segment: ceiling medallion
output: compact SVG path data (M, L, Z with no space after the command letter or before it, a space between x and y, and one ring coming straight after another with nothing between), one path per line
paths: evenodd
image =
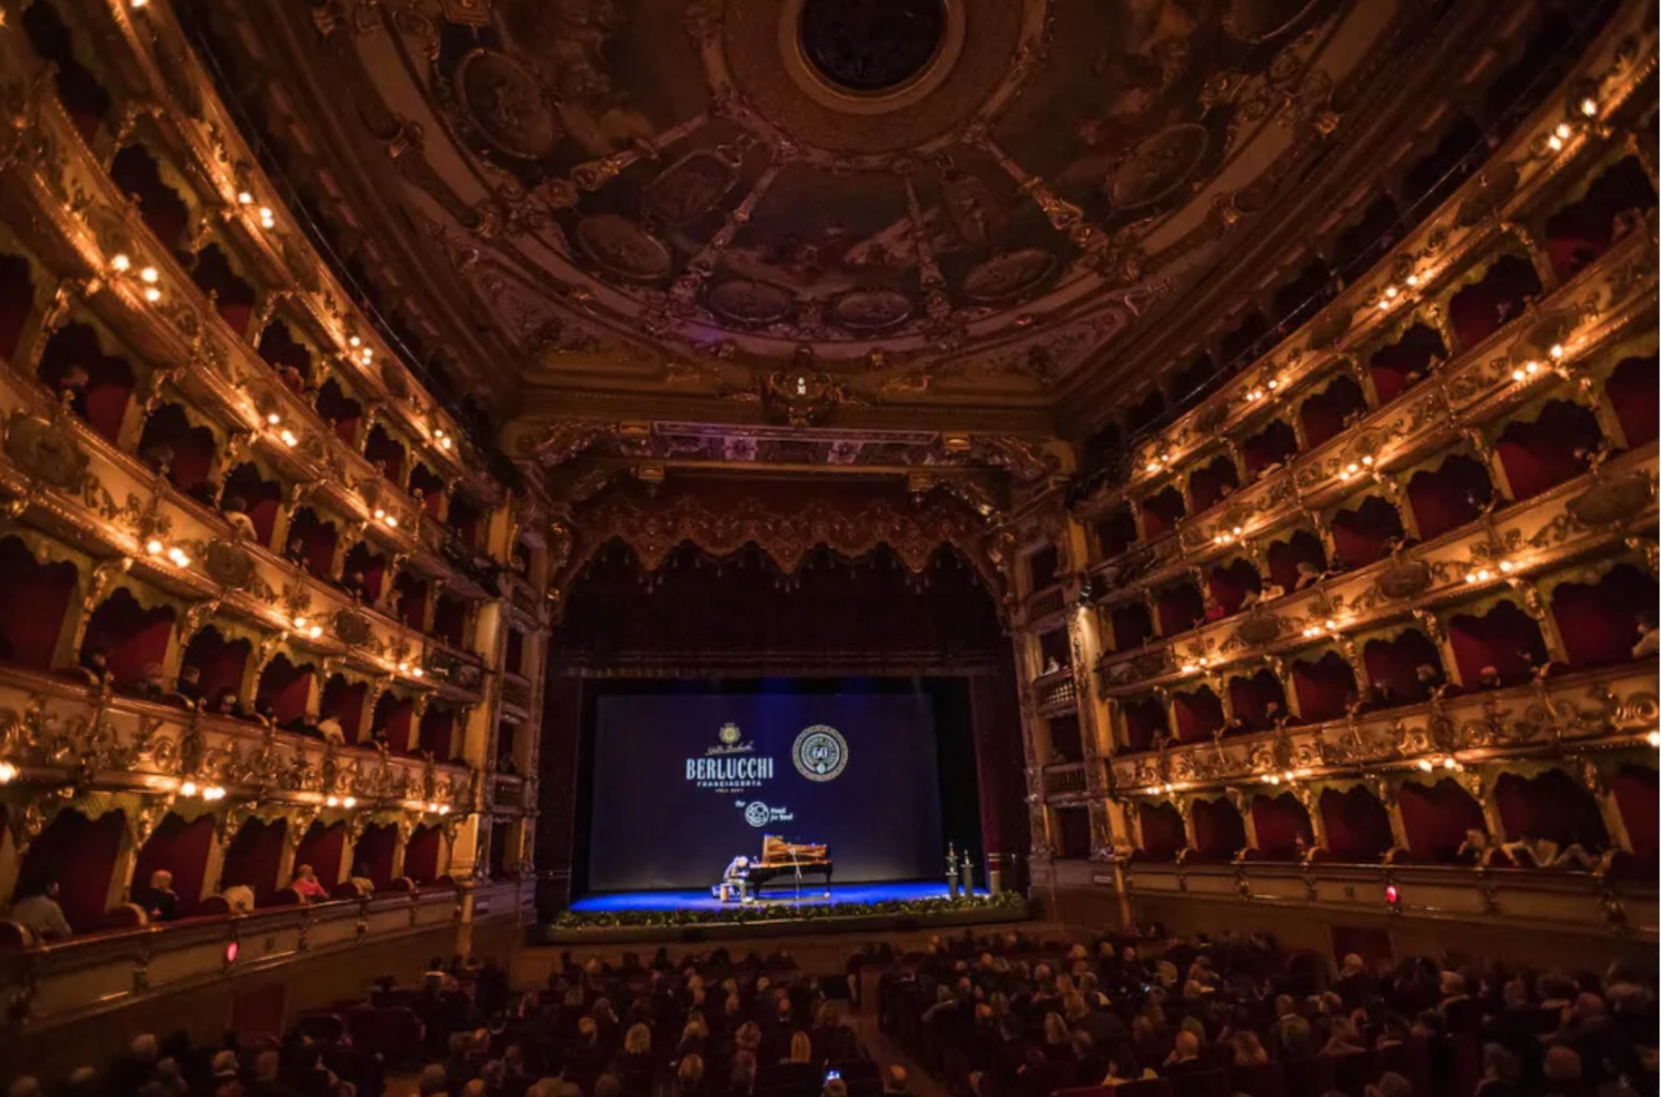
M911 300L906 295L894 290L878 288L853 290L838 297L833 306L833 315L840 325L854 331L876 331L886 329L902 322L910 315L913 307Z
M707 299L710 308L724 318L747 324L761 325L780 321L790 314L795 298L783 288L750 279L729 279L716 285L709 291Z
M672 269L672 258L666 245L646 231L620 215L607 213L584 217L577 225L575 235L584 252L596 263L612 274L636 281L652 281L666 276Z
M971 269L964 277L963 290L970 299L985 303L1006 301L1040 285L1050 277L1057 265L1054 255L1045 248L1026 248L993 257Z
M643 209L666 225L680 226L698 221L716 209L737 181L739 165L715 151L698 148L677 161L646 186L642 198Z
M458 102L469 121L490 144L500 151L520 159L537 160L549 154L564 132L555 113L545 99L534 75L517 61L500 52L480 48L467 53L456 67L454 82Z

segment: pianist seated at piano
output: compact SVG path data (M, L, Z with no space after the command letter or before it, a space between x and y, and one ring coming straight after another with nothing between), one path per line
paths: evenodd
M745 901L750 901L747 886L747 878L750 862L747 856L739 855L730 862L724 871L721 883L712 888L713 895L724 903L736 898Z
M743 856L736 857L726 868L721 884L711 890L723 902L736 898L745 901L751 901L767 882L773 881L784 887L795 887L808 876L823 878L825 896L828 896L833 865L828 850L828 845L791 843L772 835L764 835L761 857L756 861Z

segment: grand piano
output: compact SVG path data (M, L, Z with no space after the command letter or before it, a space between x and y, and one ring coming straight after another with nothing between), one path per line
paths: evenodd
M822 877L825 890L828 897L833 866L826 844L790 844L777 836L764 835L761 857L750 865L747 876L750 892L758 896L766 883L773 882L779 887L792 888L796 886L798 868L801 878Z

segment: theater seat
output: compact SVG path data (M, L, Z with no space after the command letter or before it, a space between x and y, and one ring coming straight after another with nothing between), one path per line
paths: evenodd
M1317 1056L1303 1059L1289 1060L1283 1064L1287 1097L1322 1097L1336 1087L1333 1058Z
M1270 1061L1262 1064L1234 1068L1232 1072L1232 1083L1235 1091L1254 1097L1285 1097L1286 1085L1283 1071L1279 1063Z
M1225 1070L1214 1070L1180 1075L1170 1079L1174 1097L1230 1097L1233 1091L1230 1072Z

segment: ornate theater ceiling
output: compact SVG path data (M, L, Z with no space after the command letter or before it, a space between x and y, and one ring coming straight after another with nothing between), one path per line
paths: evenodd
M581 452L713 461L762 461L785 441L743 425L772 423L798 432L785 464L1021 465L1009 452L1055 434L1055 417L1092 377L1150 367L1122 352L1201 279L1224 270L1347 132L1347 105L1368 102L1409 54L1424 6L1397 0L315 0L306 7L269 1L205 7L217 39L237 51L236 81L258 94L260 121L313 191L314 212L349 239L355 260L419 342L433 349L496 411L509 453L564 461ZM827 423L867 431L812 434Z

